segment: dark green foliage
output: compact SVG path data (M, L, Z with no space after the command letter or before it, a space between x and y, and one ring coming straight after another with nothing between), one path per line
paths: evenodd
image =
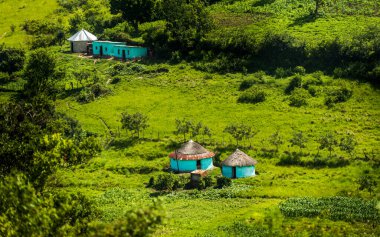
M294 73L297 74L301 75L305 75L306 71L306 69L302 66L296 66L293 70Z
M286 68L278 67L280 68L276 68L275 73L275 77L278 78L284 78L292 75L292 73L290 69L284 69Z
M206 176L203 178L204 184L206 188L208 187L212 187L214 185L214 181L212 176L210 175L211 176Z
M0 72L4 72L10 74L11 74L18 71L22 69L24 64L25 58L25 53L22 49L10 48L5 46L5 44L1 44L0 47Z
M154 188L157 190L162 190L173 191L179 188L179 179L177 175L170 173L166 173L168 174L163 174L159 175L154 185Z
M284 143L283 138L279 131L280 130L276 130L276 132L272 134L269 138L269 140L270 144L274 145L276 148L276 150L274 151L278 152L279 150L279 146L283 144Z
M28 96L32 97L41 94L45 94L49 92L54 86L54 74L55 70L56 62L55 56L51 52L46 49L38 49L31 52L29 57L25 68L24 77L27 81L27 83L25 86L25 92Z
M289 82L289 83L285 90L286 95L287 94L291 94L294 89L297 88L302 88L303 82L303 80L301 76L297 75Z
M152 0L110 0L111 12L111 13L115 14L117 13L121 13L124 19L131 23L137 31L138 25L140 23L150 21L152 18L154 10L154 1Z
M84 89L80 91L79 95L77 97L77 101L83 103L87 103L91 102L95 100L95 96L92 90L91 89L86 87L85 89L84 87Z
M326 159L322 159L317 154L312 160L308 159L301 159L303 155L306 155L304 153L300 152L284 152L281 156L279 161L276 165L283 166L292 166L290 165L296 166L312 168L316 168L318 169L326 167L333 168L344 167L349 165L350 163L348 159L334 157Z
M329 157L331 158L332 153L334 150L335 146L337 146L338 142L335 136L332 132L327 132L327 133L323 135L318 139L318 143L320 144L319 149L327 149L329 152Z
M339 145L340 149L341 150L347 153L352 157L357 143L355 139L353 134L346 134L345 136L341 138Z
M290 101L290 106L298 107L305 106L308 104L307 99L311 98L310 97L310 95L308 91L302 88L295 88L297 89L293 90L289 99Z
M149 206L142 209L133 210L128 212L120 219L108 224L99 224L91 227L89 230L88 236L95 237L132 237L137 236L141 237L146 236L150 236L154 231L158 225L163 224L165 218L165 214L162 206L160 202L156 200L153 200L153 204L149 205Z
M377 186L377 183L375 179L371 175L365 174L361 176L360 177L357 181L357 182L359 185L358 189L362 191L363 190L367 190L371 195Z
M199 135L206 136L210 138L212 135L211 130L200 122L196 123L190 120L183 118L182 120L178 119L177 118L175 122L176 124L176 131L174 131L174 134L178 136L179 135L183 135L183 140L185 143L186 139L186 135L190 135L192 139L197 139L195 138Z
M231 179L227 177L221 176L222 177L218 177L217 180L217 187L220 188L228 187L232 185L232 181Z
M137 135L137 138L141 137L140 136L140 132L145 130L145 129L149 127L148 121L149 119L147 116L142 114L138 112L134 114L129 114L126 112L121 114L122 118L121 119L122 129L125 129L132 132L132 135Z
M87 233L88 223L94 219L96 211L93 207L92 203L81 194L61 195L52 196L47 194L42 195L35 190L24 175L20 174L12 174L0 182L0 236L14 236L18 235L25 236L75 236Z
M335 221L341 220L346 221L354 221L374 223L378 224L380 221L380 214L376 207L377 202L374 200L369 201L357 198L341 197L324 197L320 198L303 197L299 198L290 198L284 202L280 203L279 208L284 215L288 217L316 217L318 216L328 218Z
M90 88L92 92L95 97L96 98L100 97L104 95L106 95L110 93L110 89L109 89L101 84L100 83L96 83L92 85L91 86Z
M329 106L327 107L331 107L333 106L337 103L340 103L345 102L352 97L353 91L350 89L345 87L341 87L339 88L335 88L329 91L327 96L325 99L325 105Z
M257 103L264 102L266 98L266 93L262 90L258 88L254 87L253 87L240 94L242 95L238 98L238 102L241 103L251 103L255 104Z

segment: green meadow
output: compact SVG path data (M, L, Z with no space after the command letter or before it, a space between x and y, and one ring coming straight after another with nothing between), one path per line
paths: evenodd
M280 74L277 65L263 66L259 63L240 71L222 72L207 69L207 60L186 60L147 59L125 62L108 59L97 59L69 53L70 47L68 41L63 45L49 48L57 59L57 69L65 73L63 79L54 82L57 93L54 102L57 112L63 113L76 120L85 131L96 136L101 142L103 151L85 163L68 167L61 167L49 177L46 189L52 193L81 193L91 200L99 211L92 225L110 223L124 217L125 213L147 206L157 199L163 204L166 221L156 229L153 236L380 236L379 215L374 215L375 221L349 220L344 218L355 216L347 208L336 216L331 209L324 209L316 214L314 210L298 216L289 216L279 207L292 198L325 198L337 196L376 202L379 212L380 152L380 93L378 85L354 78L337 75L329 70L309 70L302 67L280 68L287 72ZM230 1L225 0L206 7L214 22L214 27L204 38L231 46L242 33L249 35L249 39L262 45L269 33L287 34L295 45L303 45L306 50L314 50L323 43L339 40L348 44L369 27L380 25L379 4L376 0L360 0L328 1L322 18L310 18L315 1L256 0ZM256 176L232 180L232 186L223 188L209 187L203 190L180 188L174 191L160 191L148 186L149 180L170 172L169 154L184 142L184 136L176 134L176 119L200 122L210 128L211 135L186 136L186 140L192 139L217 154L213 163L218 165L238 148L257 160ZM72 13L57 14L58 2L51 0L40 1L24 0L16 1L0 0L0 44L23 48L30 37L20 27L26 19L60 19L67 23ZM138 139L122 128L121 113L143 113L147 116L149 127L143 131ZM0 85L0 101L13 100L26 81L14 79ZM256 134L251 138L238 141L224 131L227 126L241 124L251 127ZM372 177L376 183L372 190L360 190L360 179L364 176ZM339 146L348 135L355 139L354 152L348 153ZM302 132L306 139L304 149L292 145L291 140L296 132ZM241 103L242 96L252 97L258 91L266 95L263 102ZM321 147L320 140L330 133L336 141L330 151ZM89 100L88 92L95 83L105 92ZM216 166L209 174L215 182L221 175L220 167ZM191 174L174 174L189 181ZM271 141L276 133L280 141L277 146ZM302 104L294 107L293 100ZM289 88L298 79L299 84ZM248 83L250 88L241 88ZM134 38L142 39L140 34Z

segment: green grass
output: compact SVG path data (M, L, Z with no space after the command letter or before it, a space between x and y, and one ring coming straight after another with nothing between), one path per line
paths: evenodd
M26 34L22 30L20 26L26 19L32 20L33 19L42 19L54 12L58 5L55 0L44 0L40 1L36 0L19 0L15 1L9 0L0 0L0 7L2 21L1 19L0 23L0 44L5 43L10 46L19 47L25 47ZM11 24L15 26L15 30L13 33L10 28Z

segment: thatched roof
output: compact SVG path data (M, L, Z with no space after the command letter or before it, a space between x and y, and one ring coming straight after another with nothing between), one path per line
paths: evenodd
M199 144L191 140L189 142L182 144L182 146L181 147L170 154L169 157L172 158L180 160L196 160L213 157L215 154L212 152L210 152L203 147Z
M231 167L240 166L238 167L247 166L253 166L257 164L257 161L246 154L238 149L236 149L236 151L226 159L222 162L222 165L227 166L233 166Z

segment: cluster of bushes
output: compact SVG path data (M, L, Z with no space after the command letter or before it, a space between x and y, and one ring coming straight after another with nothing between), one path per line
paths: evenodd
M301 159L303 155L303 154L298 153L294 152L285 152L280 158L279 162L276 164L282 166L294 165L304 167L317 168L321 168L326 167L333 168L342 167L346 166L350 164L349 160L342 157L325 158L321 158L317 156L315 157L311 160L305 160Z
M112 91L108 88L99 83L97 83L90 86L91 87L86 87L82 90L80 92L78 96L77 97L77 101L83 103L88 103L95 100L95 99L108 94Z
M232 182L230 178L224 177L217 177L216 183L215 187L215 182L212 176L208 176L202 177L199 181L195 182L191 182L189 176L177 175L170 173L165 174L160 174L155 180L152 176L149 181L147 186L155 189L159 191L175 191L179 189L191 189L195 188L199 190L206 189L210 187L222 188L231 186Z
M18 71L22 70L24 65L25 59L25 52L21 49L6 47L5 44L0 44L0 72L5 73L9 75ZM4 79L8 78L4 75L0 76Z
M248 89L242 93L239 97L237 101L240 103L251 103L255 104L257 103L264 102L266 99L266 93L262 90L258 88L254 87L250 87L252 88Z

